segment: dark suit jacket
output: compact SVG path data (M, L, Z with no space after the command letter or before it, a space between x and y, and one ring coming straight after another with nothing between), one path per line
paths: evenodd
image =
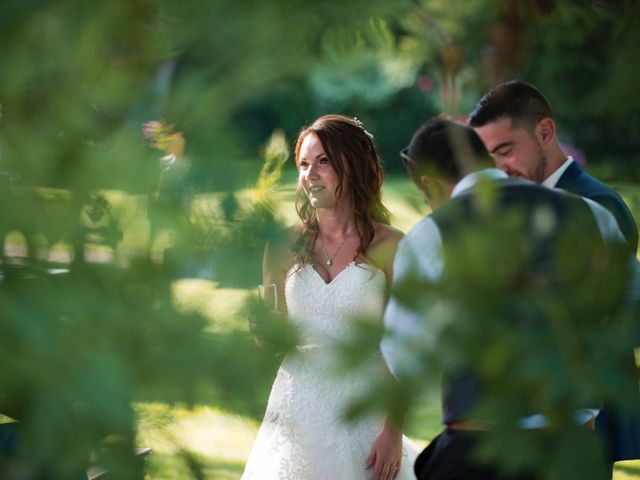
M608 186L583 171L578 164L574 161L563 174L557 183L557 187L590 199L600 204L612 213L615 217L622 233L626 239L631 251L635 255L638 245L638 230L634 219L629 209L618 193ZM596 420L596 429L606 444L606 453L609 461L640 459L640 412L633 415L623 415L615 409L605 404Z
M556 186L557 187L597 202L611 212L614 216L631 250L634 254L637 252L638 242L638 229L633 216L621 197L617 192L605 184L584 172L574 160L560 178Z

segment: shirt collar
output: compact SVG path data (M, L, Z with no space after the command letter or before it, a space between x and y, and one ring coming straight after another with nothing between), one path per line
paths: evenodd
M453 198L459 195L464 191L474 186L482 179L493 180L504 179L508 178L507 174L496 168L487 168L467 175L464 177L457 183L452 191L451 197Z
M573 158L568 155L566 161L542 182L542 185L550 188L554 188L562 175L571 164L573 162Z

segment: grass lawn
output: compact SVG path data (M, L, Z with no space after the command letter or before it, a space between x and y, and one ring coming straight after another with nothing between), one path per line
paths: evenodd
M252 416L245 416L218 408L211 403L204 401L199 405L189 408L182 406L148 402L135 404L139 419L139 445L151 447L154 452L148 457L148 479L181 479L188 478L239 479L258 428L260 419ZM213 282L201 280L181 280L174 285L175 302L182 309L201 312L212 319L211 329L215 331L246 330L246 319L234 314L242 305L248 291L236 289L221 289ZM385 183L384 200L394 215L394 224L405 232L428 211L414 187L404 178L391 178ZM424 446L440 429L439 419L440 411L438 393L435 388L433 394L426 398L421 407L412 411L408 420L406 434L420 446ZM296 219L292 204L294 189L290 183L278 193L282 207L280 213L285 222L291 222ZM613 477L617 480L640 479L640 461L618 463ZM624 185L620 189L628 203L634 207L636 216L640 221L640 187ZM196 459L204 468L200 477L191 467ZM266 407L266 393L264 397L256 400Z

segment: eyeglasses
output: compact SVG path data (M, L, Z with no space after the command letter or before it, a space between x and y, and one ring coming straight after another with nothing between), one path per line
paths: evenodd
M407 170L411 171L414 170L417 164L415 160L408 154L409 148L407 147L400 151L400 156L402 160L403 164Z

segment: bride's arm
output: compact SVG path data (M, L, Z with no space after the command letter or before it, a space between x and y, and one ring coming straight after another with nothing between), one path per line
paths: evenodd
M401 466L403 449L402 442L402 433L407 409L400 408L400 412L396 411L388 415L385 421L383 429L374 442L367 460L366 468L374 468L372 480L393 480L398 476ZM386 278L385 303L388 301L393 274L393 262L399 242L403 236L402 232L392 227L384 226L381 232L382 237L376 248L379 264L385 273ZM400 391L395 379L384 362L385 377L389 383L389 390L395 393Z
M382 431L376 438L372 446L366 465L367 469L374 468L371 480L392 480L397 477L402 467L403 451L403 438L402 434L407 412L405 405L406 401L397 382L385 364L384 366L386 379L389 383L388 388L390 389L389 412L386 417ZM408 469L412 466L403 466Z
M385 379L388 383L389 394L388 406L389 412L386 417L383 429L374 442L367 460L366 469L375 467L371 480L392 480L397 477L402 467L403 451L402 435L407 414L406 399L397 381L383 361L384 375Z
M287 310L284 292L284 286L287 269L290 262L287 245L283 239L279 236L272 240L268 240L265 245L263 257L263 284L274 284L276 288L277 308L279 320L286 322L287 318ZM272 330L279 330L278 326L273 324L270 326L267 318L261 318L257 314L252 314L249 319L250 330L254 337L256 345L261 348L268 346L278 346L274 344L274 337L269 340ZM281 339L275 341L278 345L283 340L282 331L275 337Z
M393 264L398 245L400 241L404 236L403 232L391 226L377 223L376 234L367 254L376 266L384 272L386 277L385 290L385 304L388 301L393 274Z
M286 321L287 316L287 312L284 288L286 274L290 261L287 248L279 242L275 242L268 240L265 245L263 260L263 283L268 284L272 283L276 285L278 311Z

